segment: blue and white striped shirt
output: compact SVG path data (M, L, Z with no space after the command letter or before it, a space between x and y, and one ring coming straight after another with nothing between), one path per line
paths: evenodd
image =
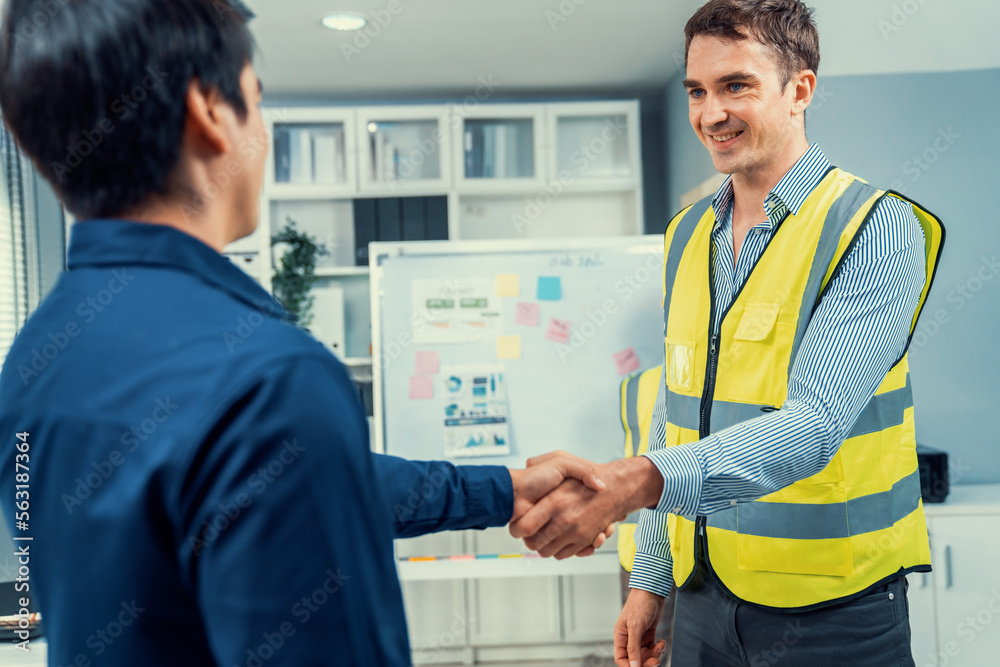
M786 401L780 410L712 434L697 442L669 448L664 447L666 415L665 390L661 390L654 412L647 454L664 477L664 491L656 510L642 510L635 536L637 549L629 586L668 596L673 580L666 521L668 511L691 519L770 494L822 470L836 453L888 371L903 352L925 277L923 232L909 205L893 197L883 198L816 309L792 367ZM717 222L712 234L714 249L714 289L718 306L712 331L718 333L724 313L786 215L796 214L831 165L815 143L769 193L764 205L768 220L751 228L734 263L733 236L733 185L729 177L712 200Z

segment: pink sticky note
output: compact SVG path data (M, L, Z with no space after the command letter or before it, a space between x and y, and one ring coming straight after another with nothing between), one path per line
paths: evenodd
M415 373L419 375L437 375L439 372L439 355L437 351L416 351Z
M425 400L432 399L434 395L433 382L434 378L430 376L411 376L410 381L410 387L409 396L411 400Z
M568 343L572 329L572 323L568 321L562 320L555 318L550 318L546 335L546 339L560 343Z
M515 320L516 324L535 327L539 326L540 314L540 308L538 304L519 302L516 309Z
M613 359L619 375L625 375L640 369L640 362L633 348L629 348L613 355Z

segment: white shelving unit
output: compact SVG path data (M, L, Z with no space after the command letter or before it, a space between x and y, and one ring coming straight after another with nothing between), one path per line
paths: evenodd
M331 251L317 260L313 327L317 336L344 336L344 341L326 342L359 379L371 375L370 279L367 258L357 257L355 212L373 201L377 210L388 199L444 197L448 240L573 239L580 237L642 235L644 228L638 101L482 105L473 110L453 105L267 109L264 115L271 147L262 197L258 232L226 248L231 259L270 291L273 267L269 238L290 218ZM610 632L619 610L617 565L613 540L600 554L570 563L536 559L486 559L469 563L468 577L452 562L399 562L415 663L421 664L515 660L571 660L610 647ZM433 535L397 542L397 557L449 554L511 554L522 548L502 529Z
M451 187L451 162L448 158L450 147L450 108L446 105L422 105L424 106L368 107L356 109L360 147L359 160L360 191L368 196L420 196L446 193Z
M977 667L994 664L1000 649L1000 635L994 625L1000 618L1000 574L995 566L996 554L1000 549L1000 485L953 486L945 504L925 504L931 547L933 573L908 575L910 585L908 593L914 661L918 667Z
M356 368L370 362L370 310L367 261L358 261L355 238L355 208L357 200L420 197L445 197L448 239L570 238L643 234L643 208L638 101L518 104L484 104L472 110L453 105L266 108L263 113L270 145L257 232L227 247L227 256L270 291L273 268L269 238L290 218L329 249L329 255L317 258L316 304L339 302L323 291L341 290L344 312L335 314L314 306L314 318L342 318L346 334L342 347L334 351Z

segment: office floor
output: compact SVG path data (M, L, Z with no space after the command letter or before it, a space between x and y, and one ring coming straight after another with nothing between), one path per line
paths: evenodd
M0 664L4 667L43 667L46 663L46 645L44 639L37 639L30 643L31 652L26 652L16 649L14 645L5 643L0 644ZM511 667L515 665L519 667L604 667L614 665L610 658L600 662L586 662L581 660L556 662L480 663L475 667Z

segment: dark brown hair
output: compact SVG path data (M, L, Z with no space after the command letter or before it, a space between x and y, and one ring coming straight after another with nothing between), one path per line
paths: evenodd
M179 161L187 107L184 94L192 78L219 92L243 120L248 110L240 85L241 70L252 59L254 43L246 23L251 13L236 0L6 0L0 32L0 102L3 118L24 150L77 218L121 216L152 197L169 193L171 174Z
M737 41L753 38L774 50L781 78L783 90L794 75L803 70L809 69L818 74L820 55L818 32L812 17L813 10L798 0L711 0L697 11L686 24L685 65L693 37L697 35L711 35L727 41Z

